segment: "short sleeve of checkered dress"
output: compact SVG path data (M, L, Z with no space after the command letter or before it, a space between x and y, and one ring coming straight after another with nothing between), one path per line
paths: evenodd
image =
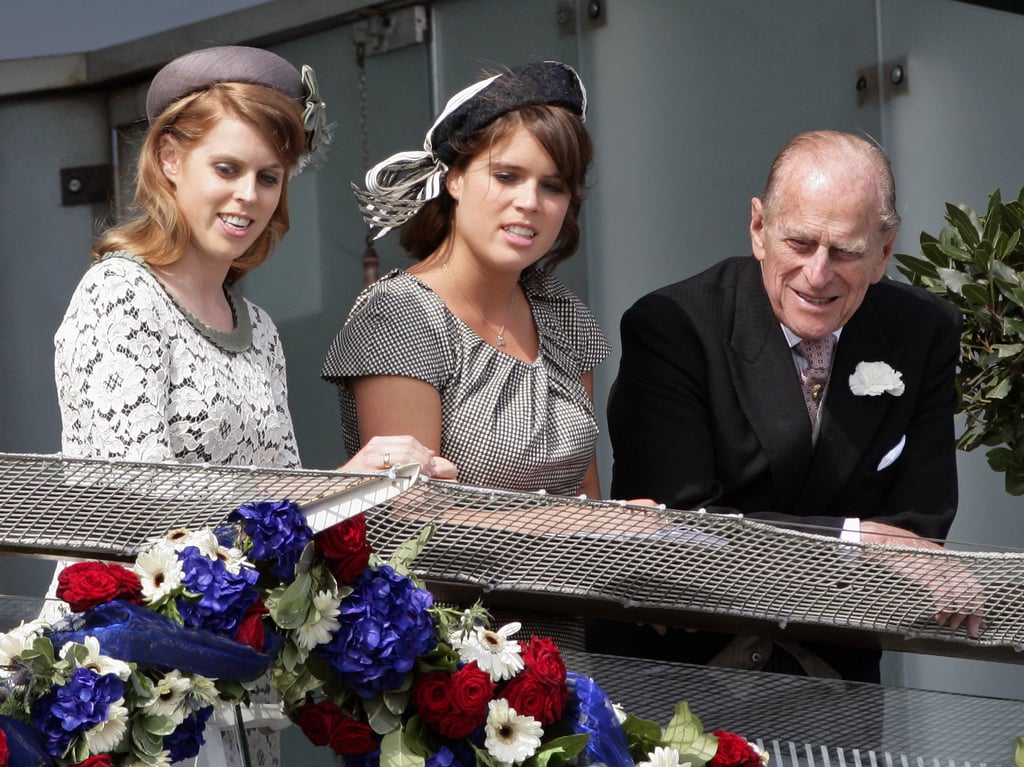
M350 378L379 375L400 376L422 380L441 390L455 362L449 312L426 285L402 270L395 270L382 277L358 296L344 325L329 348L321 372L321 378L337 385L346 445L351 455L360 449L355 412L355 404L345 382Z

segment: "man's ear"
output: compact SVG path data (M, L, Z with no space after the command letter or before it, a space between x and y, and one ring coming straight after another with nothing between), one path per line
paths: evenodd
M750 232L752 252L759 261L763 261L765 256L765 226L763 204L763 200L757 196L751 199L751 217L749 230Z
M173 140L170 136L165 134L160 139L158 154L161 168L165 176L172 184L176 182L181 169L181 158L180 153Z
M898 227L895 227L884 233L884 242L881 257L872 276L871 284L875 284L881 280L885 274L893 253L895 241L898 231Z

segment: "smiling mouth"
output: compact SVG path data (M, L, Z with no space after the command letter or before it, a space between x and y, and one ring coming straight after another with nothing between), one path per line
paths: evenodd
M249 228L254 221L248 217L225 214L221 214L220 217L223 222L236 230L243 231Z
M836 300L836 297L817 297L806 294L799 291L795 291L797 295L801 300L814 306L824 306Z
M510 226L503 227L504 231L517 236L526 237L531 239L536 237L536 231L530 228L521 226L512 225Z

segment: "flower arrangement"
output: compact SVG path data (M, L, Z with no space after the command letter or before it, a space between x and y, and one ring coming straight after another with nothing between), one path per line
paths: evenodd
M905 385L902 380L902 373L898 372L885 362L872 362L862 361L857 364L854 373L850 375L848 382L852 393L856 396L878 396L885 394L898 397L904 393Z
M344 757L347 767L375 767L400 763L409 767L560 767L564 764L659 767L756 767L768 758L741 737L722 731L707 733L685 704L679 704L668 727L622 713L594 680L567 670L557 644L547 638L516 639L520 624L491 628L488 612L477 604L467 610L437 605L411 572L410 564L430 539L430 525L383 562L370 548L361 514L314 534L296 504L280 501L248 503L230 514L226 525L214 531L174 531L139 555L132 567L88 561L63 570L58 593L76 613L53 626L37 620L0 637L0 661L11 670L0 710L0 766L30 764L83 767L165 765L196 755L203 740L203 729L215 706L247 702L247 685L268 667L285 712L311 741ZM28 742L34 762L6 755L9 743ZM162 638L159 656L137 636Z

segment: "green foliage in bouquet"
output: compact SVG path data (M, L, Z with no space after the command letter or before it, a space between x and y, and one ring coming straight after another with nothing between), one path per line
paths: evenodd
M959 412L966 416L965 430L958 438L958 447L966 452L986 445L988 463L993 470L1004 473L1006 492L1015 495L1024 494L1024 362L1024 241L1024 188L1015 200L1003 203L999 189L990 196L987 211L980 214L965 205L946 204L946 225L937 238L923 231L920 236L922 255L895 254L899 269L912 283L949 299L963 314L960 362L956 380L960 396Z

